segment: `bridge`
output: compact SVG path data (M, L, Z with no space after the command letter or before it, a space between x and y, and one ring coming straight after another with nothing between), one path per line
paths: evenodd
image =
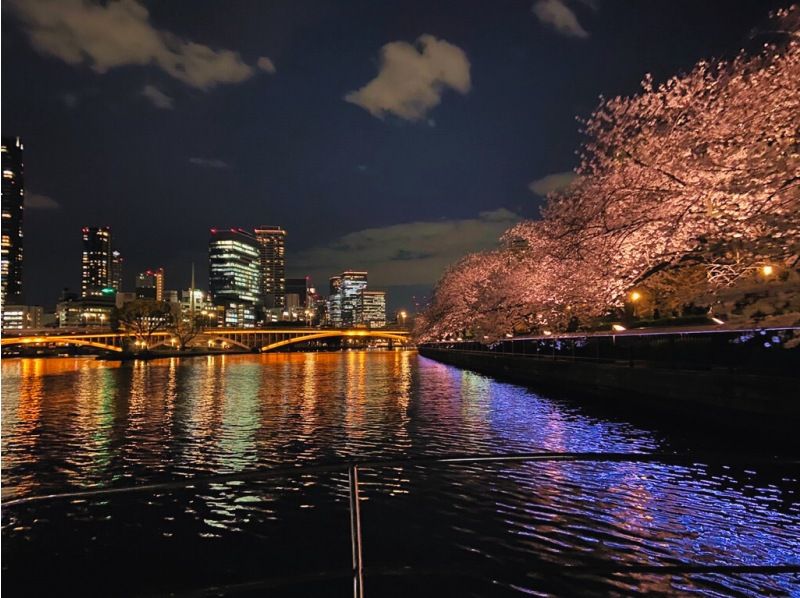
M191 347L200 347L213 349L269 352L293 345L337 338L350 339L381 339L389 341L390 345L399 344L405 346L410 344L409 334L407 330L354 328L350 329L289 328L240 329L227 328L205 329L187 344ZM105 351L122 352L131 346L139 350L153 350L161 347L174 348L178 341L173 334L167 331L156 332L151 335L149 346L140 341L135 341L131 334L104 330L93 332L82 330L63 331L56 329L33 331L5 331L0 342L1 347L22 346L65 346L90 347Z

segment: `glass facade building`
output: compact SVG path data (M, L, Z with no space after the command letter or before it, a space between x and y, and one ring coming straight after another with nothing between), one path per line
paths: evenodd
M2 140L2 254L0 278L2 289L0 300L1 304L21 302L23 286L23 223L24 199L23 145L19 138L4 138Z
M261 254L259 242L253 234L241 228L221 229L213 228L211 232L209 243L209 289L214 305L225 307L224 325L231 327L254 327L256 322L256 308L260 304L261 290Z

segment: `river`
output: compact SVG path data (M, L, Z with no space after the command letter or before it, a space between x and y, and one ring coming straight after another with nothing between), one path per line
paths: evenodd
M52 493L180 480L184 478L358 459L547 451L673 453L715 445L707 439L692 439L583 408L580 397L555 398L420 357L414 351L218 355L120 364L80 358L2 360L2 493L4 501ZM659 572L656 567L692 564L708 566L800 565L800 471L797 466L742 465L732 456L730 461L669 464L638 462L547 461L527 463L396 464L359 469L366 595L621 595L631 593L725 595L790 594L800 592L800 577L797 573ZM201 482L192 486L85 498L58 498L3 507L3 588L15 595L163 595L352 595L348 478L345 471L296 472L265 480Z

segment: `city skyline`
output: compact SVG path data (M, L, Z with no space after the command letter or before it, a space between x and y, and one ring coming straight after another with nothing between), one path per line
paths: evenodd
M10 61L5 61L4 132L26 140L26 303L52 303L52 288L78 287L72 262L81 249L72 232L86 223L111 226L125 259L127 277L158 262L179 277L174 287L187 287L190 263L202 264L208 224L279 222L292 232L286 249L295 256L285 276L311 275L317 282L350 266L368 270L401 306L431 287L444 268L463 254L488 248L519 217L536 216L541 193L569 177L579 133L573 117L590 113L599 94L634 93L647 71L659 80L708 56L730 55L750 42L749 33L778 2L742 2L723 10L687 2L655 2L640 6L562 2L575 19L571 28L548 21L523 4L471 2L438 6L387 4L381 8L280 3L267 7L231 2L221 16L213 3L197 2L190 17L154 4L128 18L160 39L169 34L234 55L231 64L203 63L190 73L178 76L160 67L156 56L137 63L125 55L109 62L105 46L88 52L80 32L67 29L72 17L87 17L100 26L108 15L103 9L84 16L80 3L68 3L51 16L66 27L79 61L37 41L44 35L63 35L63 29L48 30L37 1L4 5L3 44ZM372 99L387 57L411 49L424 58L448 50L461 68L445 80L431 83L435 100L409 112L412 101L376 105ZM479 34L470 24L478 20L492 23L492 35ZM200 268L197 285L205 285L205 271ZM223 21L212 28L208 15Z

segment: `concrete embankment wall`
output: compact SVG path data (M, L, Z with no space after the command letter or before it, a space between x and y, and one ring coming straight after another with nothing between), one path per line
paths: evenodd
M735 422L755 425L762 423L784 426L800 424L800 378L788 376L762 375L727 369L693 370L612 363L550 359L485 351L464 351L419 347L421 355L441 362L521 383L545 391L567 392L587 399L655 412L674 414L686 414L727 423Z

